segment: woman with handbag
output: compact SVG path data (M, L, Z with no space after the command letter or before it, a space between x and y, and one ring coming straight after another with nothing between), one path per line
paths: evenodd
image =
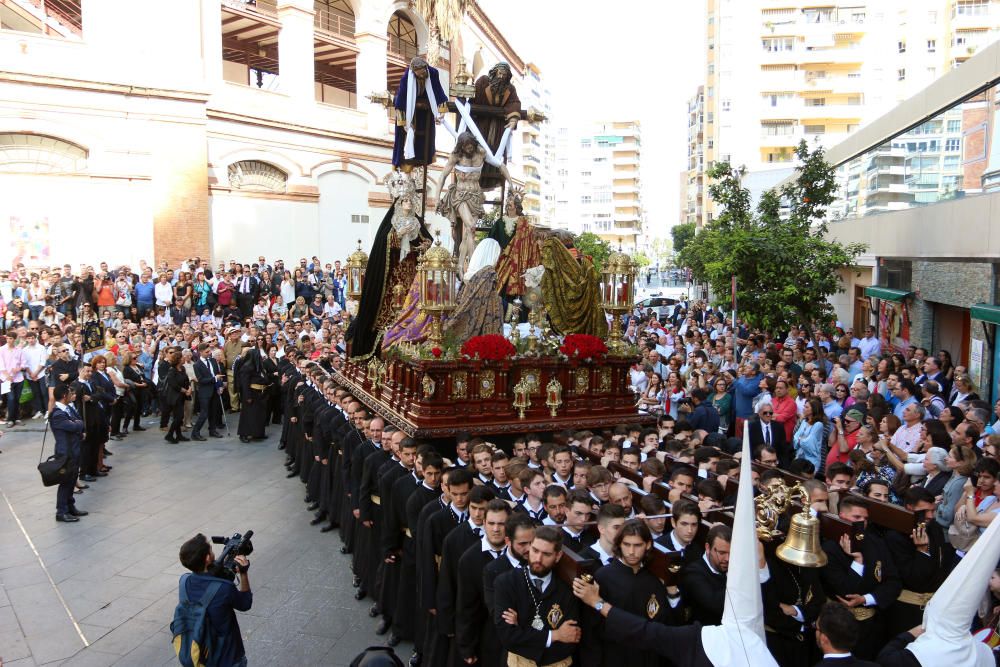
M128 426L131 421L133 423L132 431L142 431L147 430L140 425L140 419L145 401L146 388L149 386L144 375L142 366L138 363L138 357L127 349L122 355L122 374L125 382L129 389L127 395L128 399L124 411L124 433L128 433Z
M190 381L183 364L180 350L175 348L168 351L167 359L169 366L165 382L165 402L170 418L170 423L168 431L164 439L173 444L190 440L181 433L184 414L184 405L191 395Z

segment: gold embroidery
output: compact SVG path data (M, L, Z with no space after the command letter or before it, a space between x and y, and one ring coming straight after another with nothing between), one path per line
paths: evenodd
M875 579L878 583L882 583L882 561L876 561L873 575Z
M548 623L552 629L557 628L563 618L563 612L558 604L554 604L551 608L547 616Z
M660 609L660 606L655 594L652 594L647 604L646 609L647 615L649 619L653 619L658 613Z
M489 370L480 372L479 376L480 384L480 394L481 398L493 398L495 391L495 371Z

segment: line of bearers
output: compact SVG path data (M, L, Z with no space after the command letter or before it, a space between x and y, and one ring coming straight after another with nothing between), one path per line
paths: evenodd
M459 436L454 464L434 450L391 427L320 369L291 350L280 367L285 419L281 435L289 474L306 484L308 506L324 533L339 527L343 553L351 555L357 599L372 598L370 613L391 647L406 639L416 647L409 664L438 667L560 665L659 665L661 653L641 641L642 625L629 634L610 632L598 604L633 614L638 620L671 626L720 624L724 609L731 527L708 521L722 500L701 495L706 480L715 484L719 452L697 451L691 465L655 455L657 431L624 430L612 440L645 445L623 447L623 454L638 459L644 490L582 456L602 438L588 434L564 434L576 447L544 442L534 435L516 441L512 456L482 439ZM761 573L768 647L781 666L813 665L826 653L848 652L872 660L889 641L900 648L914 638L906 632L920 623L924 604L948 573L953 559L946 540L932 519L911 535L871 527L861 550L848 539L822 544L831 562L822 569L799 568L767 555ZM577 596L555 569L563 557L593 562L595 587L580 586ZM839 503L840 518L850 522L867 522L866 501L847 494ZM656 551L669 554L682 567L663 581L646 567ZM934 498L917 486L905 498L906 509L925 514L932 511ZM825 488L817 481L814 508L825 511ZM757 487L779 478L765 474L750 481ZM674 664L700 664L674 654ZM663 485L670 493L649 493L652 485Z

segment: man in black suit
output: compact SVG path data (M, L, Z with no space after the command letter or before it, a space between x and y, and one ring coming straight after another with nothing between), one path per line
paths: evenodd
M530 548L527 567L509 571L498 578L495 585L494 622L502 646L512 655L539 665L549 665L571 659L581 638L579 605L569 586L554 574L554 568L562 556L562 531L549 525L537 528Z
M249 270L237 275L234 281L236 302L241 314L241 319L245 320L251 316L254 303L256 303L259 292L259 284L257 279L250 274Z
M839 603L829 602L823 606L816 623L816 642L824 656L819 665L830 667L876 667L877 663L857 659L852 656L851 651L858 639L859 624L847 607Z
M484 570L488 565L505 558L505 527L512 510L503 499L493 499L487 506L483 527L484 535L482 539L468 548L458 561L454 650L456 659L452 662L465 661L474 658L482 667L499 667L501 650L492 621L484 600Z
M840 600L858 621L856 652L863 659L874 658L886 639L887 612L899 597L902 587L896 566L886 543L875 531L869 530L867 500L851 495L847 495L840 500L839 517L845 521L863 528L861 546L852 545L851 536L844 534L839 541L824 540L822 546L828 557L828 565L822 569L821 575L828 597Z
M691 608L693 620L705 625L720 625L725 601L732 529L724 524L717 524L708 531L703 556L686 564L681 573L680 586L685 603Z
M200 434L200 430L208 420L210 427L210 437L223 437L214 428L215 424L221 421L221 401L217 399L218 395L217 389L218 383L226 377L212 357L211 349L208 343L202 343L197 347L198 359L193 363L197 384L196 395L198 411L198 415L192 428L191 439L197 441L206 441L205 437Z
M67 473L57 487L56 522L77 522L79 516L86 516L88 512L76 509L73 494L77 469L80 460L82 435L84 431L84 422L73 406L75 395L71 387L67 385L57 385L54 390L55 407L49 418L49 425L52 430L55 441L55 455L60 456L68 456Z
M774 409L771 403L763 402L757 406L758 419L749 422L750 433L749 437L752 450L761 445L772 447L778 454L778 461L780 466L787 468L795 456L786 440L784 427L773 420Z

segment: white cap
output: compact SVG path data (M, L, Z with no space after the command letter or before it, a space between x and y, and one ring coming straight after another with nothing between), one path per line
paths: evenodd
M970 632L971 622L976 613L991 576L1000 560L1000 521L994 520L939 588L925 609L923 623L926 632L906 647L924 667L947 665L955 667L994 667L995 663L991 650L987 645L975 639Z
M742 482L738 488L724 609L721 626L703 626L701 638L704 652L715 667L778 667L766 645L755 527L755 509L752 484ZM740 474L740 480L751 480L751 466L752 457L748 429L744 429Z

